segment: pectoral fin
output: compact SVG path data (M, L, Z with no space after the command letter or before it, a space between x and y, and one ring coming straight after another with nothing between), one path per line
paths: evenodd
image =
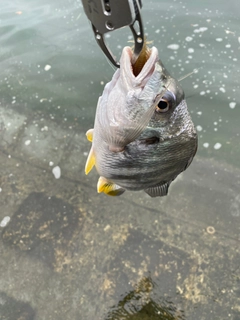
M85 174L87 175L92 169L95 164L95 158L92 147L90 151L91 152L89 152L85 167Z
M86 133L86 134L88 141L92 142L93 138L93 133L94 129L89 129Z
M147 189L143 190L150 196L153 197L162 196L166 196L168 194L168 190L169 186L172 181L171 181L169 182L168 182L164 184L153 187L151 187Z
M97 188L98 193L100 193L102 192L110 196L119 196L126 191L125 190L125 189L109 181L103 177L100 177L98 181Z

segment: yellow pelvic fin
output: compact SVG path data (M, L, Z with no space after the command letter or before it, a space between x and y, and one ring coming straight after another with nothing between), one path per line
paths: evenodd
M98 181L97 188L98 193L100 193L102 192L110 196L118 196L124 193L125 189L109 181L105 178L104 177L100 177Z
M86 134L88 141L92 142L93 138L93 133L94 129L89 129L86 133Z
M93 149L91 148L89 153L88 156L85 167L85 174L87 175L92 169L95 164L95 157L93 151Z

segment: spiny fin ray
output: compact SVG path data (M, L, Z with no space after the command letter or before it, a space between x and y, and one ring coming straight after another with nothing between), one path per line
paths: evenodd
M88 141L92 142L93 140L93 135L94 129L89 129L86 133L86 134Z
M105 195L114 196L119 196L126 191L125 190L125 189L109 181L105 178L104 177L100 177L98 181L97 188L98 193L104 192L103 193L107 194Z
M144 190L146 193L152 197L162 196L166 196L168 193L168 189L171 182L171 181L164 184L153 187L148 188Z
M95 158L92 147L91 149L88 156L85 167L85 173L86 175L91 171L95 164Z

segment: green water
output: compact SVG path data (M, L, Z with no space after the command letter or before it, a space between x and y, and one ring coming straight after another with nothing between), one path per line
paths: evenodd
M160 57L169 72L178 79L197 68L197 72L182 81L188 105L199 136L199 148L193 164L170 188L170 194L164 198L152 199L142 192L127 192L121 197L112 199L96 193L97 172L85 177L84 167L89 146L84 133L93 126L97 100L115 71L98 47L80 1L19 0L14 2L2 0L0 15L0 191L0 221L7 217L11 219L6 226L1 222L0 267L0 318L9 320L16 319L89 319L94 320L117 319L240 319L240 192L240 126L240 53L239 4L237 0L215 1L143 1L142 17L147 37L158 48ZM106 39L115 55L120 58L122 47L131 44L131 30L125 29L110 34ZM146 277L150 277L154 283L150 293L143 292L139 303L136 287ZM58 180L51 170L57 166L61 168L61 175ZM123 301L133 306L124 308ZM216 230L212 235L209 226Z

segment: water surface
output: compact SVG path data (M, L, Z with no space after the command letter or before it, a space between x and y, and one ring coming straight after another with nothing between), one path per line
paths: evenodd
M1 136L0 151L0 220L1 232L0 253L0 316L7 319L97 319L138 319L240 319L240 251L240 149L239 144L240 92L239 88L240 62L239 4L236 0L212 2L172 1L143 1L142 16L147 36L159 50L160 57L170 73L178 79L196 69L198 71L182 81L189 109L199 134L199 149L192 165L174 182L167 197L152 199L143 192L127 192L119 198L109 198L96 192L97 173L93 172L87 177L84 173L85 160L90 147L84 133L93 126L97 100L115 71L98 48L80 1L21 1L13 3L2 1L0 17L0 132ZM124 45L131 45L131 32L126 29L108 35L107 41L118 58Z

